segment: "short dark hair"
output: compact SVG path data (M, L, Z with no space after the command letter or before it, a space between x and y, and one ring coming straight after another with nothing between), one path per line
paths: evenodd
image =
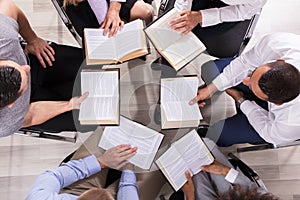
M21 75L19 71L13 67L4 65L6 66L0 66L0 108L2 108L8 105L16 100L20 95L21 77Z
M277 104L281 104L290 101L294 99L299 95L300 89L300 75L299 70L292 65L283 61L276 61L267 64L265 64L271 68L267 72L262 75L258 83L259 86L263 93L269 96L267 100L273 103Z
M221 195L220 196L219 200L246 200L244 199L253 200L279 200L279 198L269 193L261 194L263 193L258 192L258 188L250 189L249 188L245 189L241 188L240 185L234 185L233 187L228 190L229 191Z

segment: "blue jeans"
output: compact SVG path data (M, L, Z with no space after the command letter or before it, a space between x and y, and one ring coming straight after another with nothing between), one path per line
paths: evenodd
M225 120L222 120L216 123L209 128L208 132L206 137L210 138L216 142L218 146L229 146L234 144L243 143L258 143L264 141L254 129L250 124L247 118L241 110L237 108L237 114ZM214 61L210 61L206 63L202 66L202 76L204 80L207 84L211 83L214 78L220 74L223 70L234 58L226 58L220 59ZM241 83L234 88L243 92L246 99L252 100L254 101L263 108L267 110L267 102L259 99L255 96L249 88Z

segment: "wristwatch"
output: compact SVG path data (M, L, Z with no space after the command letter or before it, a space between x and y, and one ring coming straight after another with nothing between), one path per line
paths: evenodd
M236 102L236 105L239 109L240 107L240 106L246 99L243 97L239 98Z

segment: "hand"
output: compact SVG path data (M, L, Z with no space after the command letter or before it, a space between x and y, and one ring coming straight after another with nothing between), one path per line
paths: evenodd
M186 197L186 200L194 200L195 198L194 193L194 189L195 191L193 181L189 172L190 171L186 171L185 173L187 180L187 182L183 185L181 189L183 189L181 190L185 193Z
M203 166L200 168L204 171L218 175L221 175L226 176L228 173L230 169L228 166L222 164L215 160L212 164Z
M214 84L212 83L207 86L203 88L199 89L198 90L197 96L190 101L189 104L192 105L198 102L199 107L204 107L205 105L204 99L205 100L210 99L215 92L218 91Z
M103 155L98 158L98 160L101 166L101 168L110 168L119 169L126 165L128 163L127 159L128 159L136 154L137 150L137 147L131 148L131 146L122 144L107 150Z
M110 6L109 7L108 12L104 21L100 27L104 29L103 35L106 35L109 29L110 29L109 37L115 36L120 28L120 30L123 28L124 24L124 22L120 19L119 14L121 6L121 3L117 2L110 2Z
M244 96L243 92L240 91L236 89L230 88L225 90L228 95L229 95L236 101L243 97L244 97Z
M176 31L183 33L181 34L186 34L190 32L197 24L202 22L202 17L201 12L197 11L190 11L186 10L182 12L178 18L172 20L171 19L169 23L171 28L172 29Z
M74 97L70 99L69 104L70 110L77 109L81 108L80 107L80 104L88 97L89 93L87 92L85 92L82 96L78 97Z
M38 37L36 37L36 38L28 42L25 48L24 52L28 55L29 53L35 55L39 61L43 68L46 68L46 65L45 60L49 66L52 66L52 62L56 61L55 60L54 56L55 52L53 48L44 40Z

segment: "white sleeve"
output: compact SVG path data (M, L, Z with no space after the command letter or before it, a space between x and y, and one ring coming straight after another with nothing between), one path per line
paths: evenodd
M191 10L191 8L193 0L176 0L174 6L174 7L180 11L189 10Z
M299 138L298 134L300 126L299 124L299 120L295 119L296 123L292 123L290 118L288 120L283 116L288 115L292 115L299 119L299 112L295 112L295 108L299 106L296 103L294 107L286 108L282 108L282 113L277 113L280 108L276 108L277 112L276 116L262 108L252 101L247 100L242 103L240 108L245 115L246 115L249 122L258 134L266 141L273 144L279 144L295 140ZM270 110L270 105L269 108Z
M254 14L258 13L266 2L268 0L221 0L229 6L227 6L219 8L213 8L209 9L201 10L202 16L202 27L205 27L215 25L224 22L242 21L248 19L250 19Z
M283 52L282 51L286 46L286 44L276 45L280 38L276 36L280 34L271 34L264 37L251 49L235 59L227 66L226 66L221 74L213 80L214 85L216 86L219 91L223 91L228 88L235 86L242 82L242 81L248 74L249 70L252 71L261 65L277 59L282 57Z

